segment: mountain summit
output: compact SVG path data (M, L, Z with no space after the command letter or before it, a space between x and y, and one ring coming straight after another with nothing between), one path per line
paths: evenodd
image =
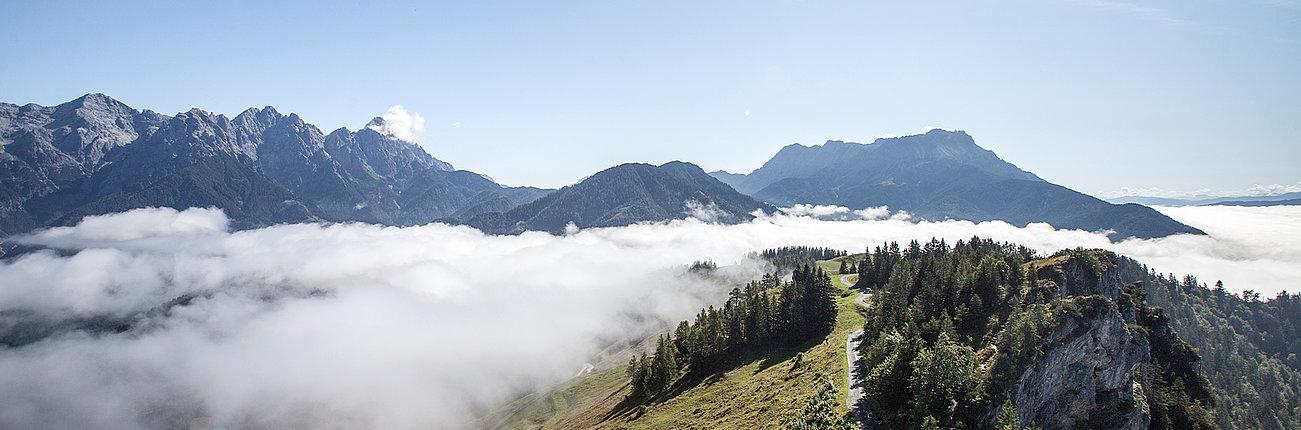
M1199 230L1180 223L1150 208L1135 204L1115 205L1046 181L1003 160L990 151L981 147L965 132L933 129L924 134L879 139L870 144L833 141L817 146L791 145L783 148L767 163L748 175L714 171L713 176L756 198L778 205L802 203L838 205L857 208L886 205L928 219L959 219L977 221L1001 220L1020 226L1035 222L1046 222L1058 228L1108 232L1113 239L1158 237L1182 233L1203 234Z
M472 219L469 224L490 233L517 233L528 230L541 230L559 234L571 223L580 228L619 226L640 222L685 218L692 215L708 217L723 222L736 222L754 218L749 214L757 209L772 211L772 207L756 201L712 177L694 164L674 161L658 166L639 163L622 164L594 174L576 184L568 186L535 201L502 213L486 213Z
M342 128L327 135L295 114L284 115L270 107L249 109L232 118L194 108L171 117L146 110L141 112L102 94L90 94L54 107L0 103L0 235L18 233L46 226L73 223L82 217L143 207L216 207L224 210L238 228L308 220L357 221L395 225L419 224L446 217L471 217L483 211L502 211L544 195L549 190L504 187L479 174L461 170L435 158L416 145L387 136L365 126L355 133Z

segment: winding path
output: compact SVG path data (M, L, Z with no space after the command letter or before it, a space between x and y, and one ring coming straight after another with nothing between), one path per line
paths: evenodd
M847 383L848 388L846 404L850 410L859 422L859 429L871 429L871 414L862 400L864 395L863 387L864 369L859 364L860 360L859 347L863 339L864 331L861 327L849 335L846 340L847 371ZM855 302L865 307L867 306L866 301L872 294L860 293L855 297ZM841 281L848 284L843 276Z

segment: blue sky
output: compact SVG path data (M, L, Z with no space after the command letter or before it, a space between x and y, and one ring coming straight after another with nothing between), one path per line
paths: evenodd
M88 92L103 92L134 106L170 114L196 107L232 115L248 107L273 105L282 112L295 112L327 131L344 126L354 129L399 103L426 120L420 141L434 156L513 185L560 186L619 162L688 160L705 168L749 172L789 143L817 144L829 139L867 142L879 136L911 134L932 126L969 131L983 147L1051 181L1103 196L1127 186L1134 189L1239 191L1255 185L1301 186L1301 0L1180 1L1132 3L1123 1L829 2L811 1L584 2L580 3L504 2L389 3L385 2L9 2L0 13L0 101L54 105Z

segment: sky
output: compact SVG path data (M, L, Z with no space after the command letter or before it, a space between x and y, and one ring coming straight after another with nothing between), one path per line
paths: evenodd
M789 0L773 2L719 1L649 2L370 2L9 2L0 12L0 102L54 105L94 91L107 94L134 107L171 114L195 107L229 115L267 105L299 114L327 132L341 126L356 130L378 115L406 115L415 140L436 157L511 185L562 186L617 163L686 160L710 170L749 172L790 143L817 144L830 139L869 142L877 137L917 133L929 127L967 130L981 146L1050 181L1096 195L1218 193L1301 187L1301 0L1127 2L1122 0L950 2L835 2Z

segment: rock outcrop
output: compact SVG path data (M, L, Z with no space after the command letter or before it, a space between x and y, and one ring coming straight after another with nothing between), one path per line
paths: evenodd
M1076 429L1105 415L1122 417L1120 429L1138 430L1148 428L1147 406L1141 396L1136 396L1136 370L1149 360L1149 348L1142 335L1131 330L1111 301L1093 295L1080 301L1090 308L1081 314L1064 317L1043 341L1050 346L1017 379L1010 394L1023 425L1035 424L1044 429Z
M1136 327L1133 307L1119 305L1130 301L1124 294L1115 254L1095 251L1069 251L1032 268L1040 280L1040 285L1053 299L1053 320L1056 324L1041 341L1041 353L1020 373L1008 394L1023 425L1036 425L1045 430L1087 428L1105 422L1107 428L1138 430L1148 428L1150 420L1149 409L1139 384L1138 369L1152 359L1149 345L1143 332Z

